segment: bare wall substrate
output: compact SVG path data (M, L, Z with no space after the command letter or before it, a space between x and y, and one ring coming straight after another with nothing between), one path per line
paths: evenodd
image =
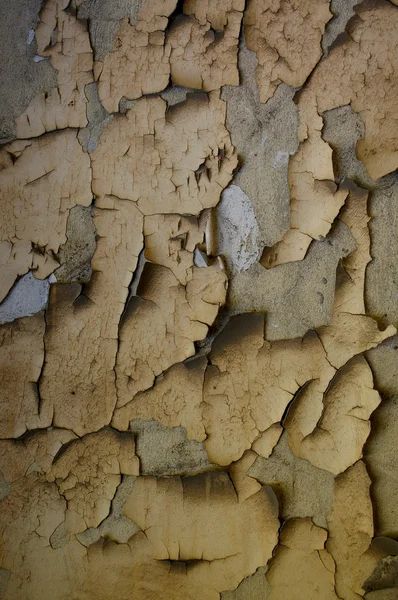
M0 600L398 600L398 21L398 1L381 0L0 0L2 61L0 103Z

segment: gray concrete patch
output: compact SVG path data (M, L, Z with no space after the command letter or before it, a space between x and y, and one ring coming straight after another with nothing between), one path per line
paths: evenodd
M168 428L155 421L135 420L130 423L130 430L136 434L136 451L140 461L140 471L141 475L161 477L165 476L194 474L208 469L214 466L208 460L206 451L202 443L192 440L188 440L185 428L181 427Z
M15 124L14 119L24 111L34 97L44 91L50 91L57 83L57 73L52 67L48 59L37 60L37 47L34 35L34 31L38 22L38 17L42 2L38 0L19 0L13 3L6 0L0 0L0 52L2 65L0 83L0 143L4 143L15 138Z
M259 230L259 246L272 246L283 237L290 225L290 195L287 179L288 157L296 152L298 145L297 131L298 125L297 108L293 100L295 90L283 84L279 86L273 98L265 104L260 104L255 75L257 60L255 53L247 50L243 34L240 41L239 66L241 81L240 86L224 86L221 97L227 102L227 128L230 132L232 141L237 150L240 162L240 168L236 173L232 183L240 187L252 203Z
M46 308L50 289L50 284L56 281L54 274L43 280L36 279L30 271L29 273L19 279L8 295L0 305L0 324L14 321L15 319L27 316L31 316Z
M261 247L259 243L259 230L252 204L244 192L237 185L232 185L224 190L221 200L217 207L218 241L218 254L222 254L232 274L246 270L260 258L261 252Z

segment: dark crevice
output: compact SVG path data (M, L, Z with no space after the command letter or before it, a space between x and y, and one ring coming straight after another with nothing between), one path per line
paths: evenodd
M38 415L40 419L40 413L43 406L40 388L45 367L46 361L46 339L47 325L48 327L47 320L47 307L43 312L43 316L45 325L43 335L43 361L41 367L39 376L36 382L37 398L37 403Z
M291 399L286 406L284 411L280 420L280 425L284 428L286 420L288 417L289 410L290 410L293 404L297 399L300 394L311 384L313 380L309 380L302 385L298 389L293 395Z
M184 13L183 6L184 8L184 0L178 0L175 8L168 18L168 25L165 30L167 34L167 32L175 23L177 21L181 18L185 16Z

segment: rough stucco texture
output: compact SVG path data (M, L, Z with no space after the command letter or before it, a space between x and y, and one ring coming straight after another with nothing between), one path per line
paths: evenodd
M0 91L0 463L0 600L398 600L398 272L398 2L383 0L157 0L0 0L2 60Z

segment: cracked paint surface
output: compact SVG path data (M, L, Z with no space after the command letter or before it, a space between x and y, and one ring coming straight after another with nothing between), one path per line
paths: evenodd
M0 148L0 314L4 316L0 329L0 600L309 600L391 600L398 597L398 514L396 509L398 336L396 264L398 255L395 206L398 195L396 122L398 8L391 1L291 0L181 0L43 0L23 0L32 5L25 13L10 5L12 23L21 22L20 51L10 44L8 70L17 69L20 81L10 90L11 70L4 79L6 104L0 115L5 144Z

